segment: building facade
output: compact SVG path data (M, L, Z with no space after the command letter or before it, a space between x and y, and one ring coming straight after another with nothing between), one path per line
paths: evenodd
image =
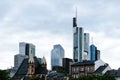
M98 48L96 46L92 44L91 46L90 44L90 60L95 61L95 60L99 60L100 58L100 51L96 49Z
M82 75L86 75L91 74L95 71L95 66L93 65L95 65L94 61L85 61L81 62L78 62L71 65L71 73L72 77L77 78Z
M19 45L19 54L25 55L29 56L30 52L34 57L35 55L35 45L34 45L30 43L20 42Z
M96 53L96 60L99 60L100 58L100 50L97 50Z
M73 59L67 58L63 58L62 65L66 73L66 74L70 74L71 65L73 61L71 60Z
M89 33L84 33L84 29L81 27L77 27L77 21L75 16L73 19L73 58L74 62L82 62L84 60L89 60L90 58L89 51L90 53L89 44Z
M84 59L86 60L90 60L90 52L89 41L90 43L89 37L89 33L84 33Z
M19 45L19 54L15 55L14 58L14 66L15 70L17 70L24 59L28 57L30 53L31 54L34 56L35 56L35 45L34 45L30 43L20 42Z
M80 27L77 27L77 24L75 16L73 19L73 58L74 62L78 62L83 60L83 59L84 54L83 56L84 49L84 32L83 34L84 31L82 27L78 28Z
M120 68L117 70L113 70L115 69L109 70L104 74L109 75L110 75L114 76L116 80L120 80Z
M54 46L54 47L51 52L51 66L62 66L62 58L64 58L64 51L63 47L59 44L55 45Z
M18 54L14 56L14 66L15 70L17 70L22 62L24 60L26 56L24 55Z
M110 66L106 63L101 60L92 61L90 60L85 60L85 61L73 63L71 66L71 73L72 77L77 78L82 75L96 74L105 74L103 73L107 72L107 70L111 70Z
M31 80L31 78L38 77L39 79L40 80L46 80L46 76L48 71L47 68L47 63L45 58L43 56L41 63L39 63L38 59L36 58L38 57L36 57L31 54L30 53L29 57L24 59L20 65L20 66L17 70L15 74L11 79L12 80ZM34 80L33 78L32 80Z

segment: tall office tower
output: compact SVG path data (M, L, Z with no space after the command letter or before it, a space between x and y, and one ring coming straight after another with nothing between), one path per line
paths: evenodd
M77 27L77 21L75 16L73 19L73 32L74 30L73 35L73 58L74 62L82 62L80 61L84 60L84 52L83 54L84 50L84 36L83 29L84 28L80 27L81 28Z
M62 63L62 65L64 69L67 74L70 74L71 69L70 71L71 68L71 65L73 61L71 60L73 59L67 58L63 58Z
M64 58L64 50L60 44L56 44L58 45L54 45L54 47L51 52L51 64L52 68L54 66L62 66L62 58Z
M91 46L90 44L90 60L93 61L100 59L100 51L96 49L98 48L96 46L92 44Z
M89 40L89 33L84 33L84 59L86 60L90 60L90 53Z
M100 58L100 50L97 50L96 53L96 60L99 60Z
M24 55L18 54L14 56L14 66L16 70L17 70L22 62L25 58L27 56Z
M30 43L20 42L19 45L19 54L25 55L29 56L30 52L34 57L35 55L35 45L34 45Z

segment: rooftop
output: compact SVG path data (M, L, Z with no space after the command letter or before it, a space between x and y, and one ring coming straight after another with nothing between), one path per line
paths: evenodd
M85 65L92 65L90 64L94 65L95 63L94 62L96 61L92 61L86 60L85 61L73 63L72 66L78 66L82 65L80 66Z

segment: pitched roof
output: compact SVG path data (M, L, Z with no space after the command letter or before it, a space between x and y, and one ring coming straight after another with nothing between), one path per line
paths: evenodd
M99 67L94 73L101 73L105 70L108 65L103 65Z
M29 65L28 67L28 59L24 59L17 71L13 77L12 80L16 80L19 76L19 78L23 78L27 73Z
M12 80L15 80L19 78L20 79L24 77L25 77L26 73L27 74L29 66L28 62L29 60L29 58L25 58L27 59L24 59L17 71L13 77ZM35 56L34 59L35 63L34 61L35 67L35 74L47 74L48 70L47 71L46 67L42 67L37 58Z
M110 70L105 73L106 74L112 75L116 77L120 77L120 70Z
M42 64L46 64L46 60L44 56L43 57L41 63Z
M80 66L85 65L89 65L93 64L93 66L95 61L93 61L85 60L85 61L73 63L72 66Z
M29 63L34 63L33 55L30 53L29 56Z

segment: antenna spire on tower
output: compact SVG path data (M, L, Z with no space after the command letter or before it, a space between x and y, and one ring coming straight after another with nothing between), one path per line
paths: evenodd
M76 14L74 18L73 16L73 27L77 27L77 7L76 10L75 14Z
M76 8L76 21L77 19L77 6Z

